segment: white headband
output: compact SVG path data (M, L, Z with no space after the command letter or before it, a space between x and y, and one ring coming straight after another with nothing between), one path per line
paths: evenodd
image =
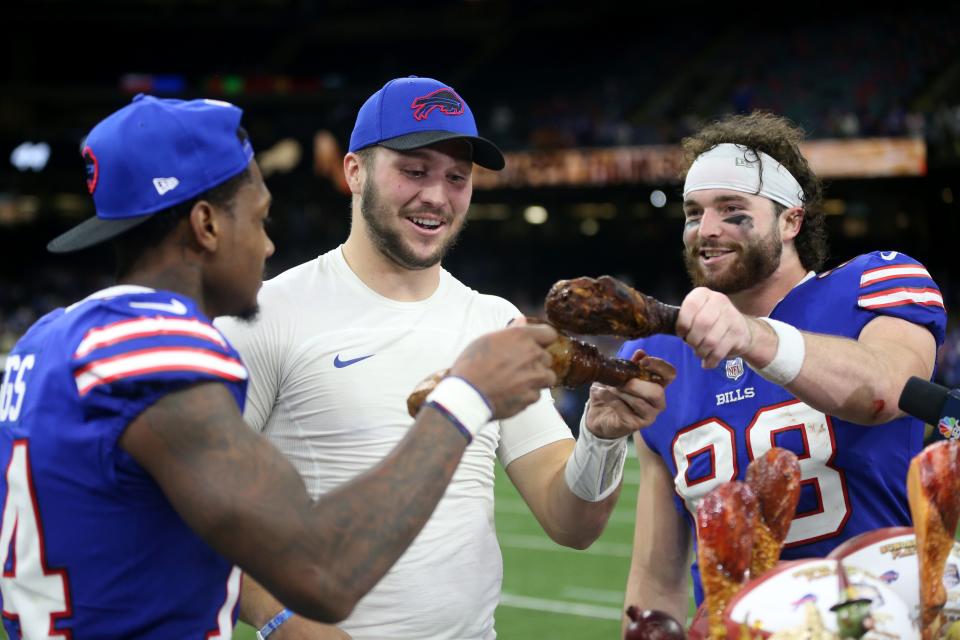
M687 173L683 194L685 199L690 192L708 189L728 189L763 196L788 207L803 207L802 189L797 181L786 168L766 153L759 152L759 162L756 154L746 146L725 143L719 145L697 157Z

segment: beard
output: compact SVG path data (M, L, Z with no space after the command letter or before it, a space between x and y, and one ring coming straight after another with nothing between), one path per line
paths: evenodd
M451 226L450 235L434 252L424 257L417 255L409 245L405 244L400 230L389 226L388 221L396 216L382 200L371 179L367 179L362 189L359 203L361 214L367 226L369 236L381 253L399 266L409 270L423 270L438 264L447 253L455 244L465 224L465 220L459 229L454 229L447 216L443 216L446 224ZM437 211L426 209L415 211L400 211L401 215L415 215L422 212L440 215Z
M774 273L780 264L782 248L778 229L775 224L768 235L741 246L723 246L717 243L703 243L698 240L684 250L684 260L686 269L694 287L703 286L715 291L729 295L748 289L764 281ZM705 248L721 248L734 250L738 255L724 271L714 274L706 273L699 261L699 252Z

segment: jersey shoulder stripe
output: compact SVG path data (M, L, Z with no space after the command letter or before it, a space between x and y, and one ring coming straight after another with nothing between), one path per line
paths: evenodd
M81 358L98 349L115 345L125 341L164 336L184 336L212 342L221 348L227 348L226 341L217 329L210 325L193 318L188 319L157 316L118 321L102 326L89 329L75 351L74 358Z
M866 270L861 274L860 283L861 288L878 283L896 279L911 278L924 278L932 280L928 271L921 265L893 265L891 266L882 267Z
M246 380L248 376L246 369L238 359L204 349L180 347L161 347L144 349L91 361L73 373L78 392L82 396L97 386L123 379L161 372L200 372L232 381Z
M865 309L876 309L915 304L934 307L945 308L942 295L938 289L927 287L922 288L904 287L897 287L876 292L858 297L858 306Z

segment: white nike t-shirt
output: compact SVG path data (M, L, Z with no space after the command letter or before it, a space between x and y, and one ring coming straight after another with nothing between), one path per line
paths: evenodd
M250 374L245 419L268 436L299 470L311 495L319 496L373 466L399 443L413 423L406 410L406 397L425 376L450 366L467 344L482 334L503 328L521 313L507 300L474 292L442 269L437 291L425 301L395 302L369 289L349 268L339 247L265 283L259 297L261 316L253 325L222 317L216 323L241 354ZM572 437L546 390L539 401L514 418L486 426L471 443L435 513L406 553L341 626L357 640L487 639L496 637L492 622L502 583L502 560L495 533L493 510L494 457L505 465L539 447Z

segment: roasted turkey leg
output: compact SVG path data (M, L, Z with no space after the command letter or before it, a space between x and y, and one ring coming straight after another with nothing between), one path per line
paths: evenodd
M665 381L661 374L629 360L607 358L594 346L572 338L561 333L556 341L547 348L552 357L551 367L557 376L557 386L572 388L585 384L595 382L618 387L635 378L664 385ZM449 375L449 369L436 372L420 382L407 399L408 413L415 417L426 398L444 376ZM530 322L539 322L531 317Z
M942 621L940 614L946 600L946 593L942 578L945 565L953 544L960 513L960 442L951 440L930 445L912 459L907 479L908 499L916 536L920 576L921 629L924 640L937 637Z
M800 468L796 455L785 449L774 447L750 463L747 468L746 481L757 496L760 516L754 540L750 572L751 578L758 577L777 564L791 523L795 515L800 495Z
M723 617L724 609L746 580L747 571L750 566L754 537L759 516L757 498L747 483L735 481L720 485L705 496L697 508L697 551L705 604L707 609L710 638L720 640L726 637L726 627Z
M638 338L660 333L675 334L679 308L665 304L632 288L610 276L602 276L596 279L586 277L557 281L549 291L545 303L545 312L550 323L559 329L583 335L612 335L630 338Z

